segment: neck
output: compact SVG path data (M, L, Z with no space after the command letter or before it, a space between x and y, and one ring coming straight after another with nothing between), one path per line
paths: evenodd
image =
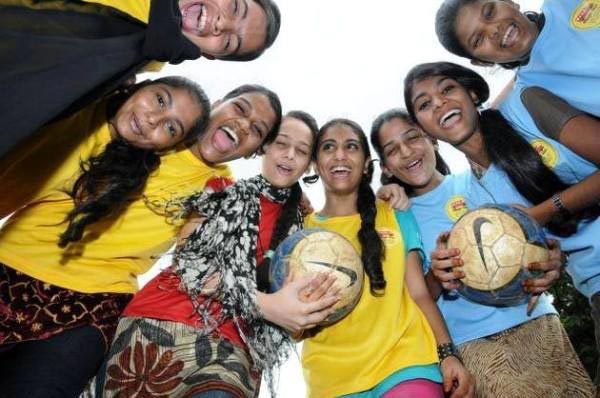
M483 136L480 130L478 129L471 136L467 141L456 147L459 150L464 153L469 160L478 164L483 167L488 168L491 162L490 161L485 150L485 144L484 146Z
M413 187L413 196L420 196L429 192L433 190L439 186L445 177L437 170L435 170L431 178L427 184L421 187Z
M321 211L318 214L322 216L333 217L353 215L358 213L357 205L358 191L355 191L349 194L339 194L332 192L326 192L326 198L325 205Z
M200 147L202 143L201 138L195 141L189 148L192 154L205 164L210 167L215 167L216 165L215 163L209 162L203 158L202 153L201 155Z

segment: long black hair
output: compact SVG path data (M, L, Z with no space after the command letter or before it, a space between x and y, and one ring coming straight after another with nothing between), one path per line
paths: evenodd
M411 125L417 126L417 124L411 117L406 110L398 108L393 108L382 113L373 121L370 134L370 141L380 159L381 164L385 166L385 155L382 148L380 138L381 129L385 123L395 119L399 119ZM382 185L392 184L396 184L404 188L407 195L411 195L415 188L393 175L389 177L383 173L381 173L380 181ZM450 170L448 165L439 153L438 149L434 149L435 161L435 169L443 175L450 175Z
M68 193L73 198L74 207L67 215L64 221L68 223L66 230L59 236L58 247L66 247L69 243L81 241L86 227L107 217L114 216L122 212L135 196L143 191L149 175L160 166L160 157L155 151L139 148L117 137L108 143L102 153L87 160L82 160L80 164L81 173ZM184 142L191 142L203 132L208 122L210 113L210 104L206 95L199 85L188 79L177 76L170 76L151 81L145 81L130 88L117 93L109 99L106 108L108 121L114 117L119 108L140 88L155 84L164 84L174 88L185 89L201 108L201 113L184 138Z
M456 21L458 14L462 7L476 2L481 0L444 0L436 14L435 27L436 33L439 41L446 50L458 56L473 60L477 60L473 55L468 52L460 42L456 33ZM544 18L542 14L529 11L524 13L527 18L538 25L540 29L544 22ZM528 62L529 56L527 55L524 59L512 62L498 64L505 69L513 69Z
M279 33L281 24L281 15L278 6L271 0L252 0L255 2L262 8L266 15L266 36L264 44L256 50L243 54L234 54L223 57L219 59L230 61L250 61L255 59L262 55L264 51L273 45Z
M375 224L377 212L376 203L376 198L370 184L372 179L374 169L373 162L369 161L366 172L362 176L358 189L357 208L359 212L361 220L361 227L358 232L358 236L361 247L361 258L365 272L369 276L370 290L371 294L375 296L379 296L383 294L386 286L382 263L385 253L383 242L380 237L375 228ZM351 120L342 118L336 118L328 122L320 128L317 137L317 141L314 147L313 154L313 161L317 161L318 148L323 137L327 130L335 126L342 125L350 128L358 137L362 147L366 159L371 157L370 150L366 135L361 127L355 122ZM316 175L305 179L306 182L316 182Z
M534 205L538 204L548 199L554 194L562 191L569 187L544 163L538 153L510 124L498 110L488 109L480 113L479 121L485 152L491 162L506 173L518 192ZM489 98L489 88L483 77L470 69L456 64L445 62L437 62L418 65L409 71L404 82L404 96L407 108L412 117L416 120L412 102L412 88L415 83L433 76L443 76L451 78L466 89L476 94L478 100L473 104L478 107ZM560 232L554 226L548 225L553 231Z

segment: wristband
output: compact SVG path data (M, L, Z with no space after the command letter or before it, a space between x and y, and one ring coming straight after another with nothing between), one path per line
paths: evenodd
M440 365L444 359L450 356L454 356L462 362L462 359L459 353L457 347L451 342L447 342L449 343L439 344L437 347L437 351Z
M571 214L569 210L565 207L560 197L560 193L556 193L551 197L554 206L558 211L561 216L566 218L570 216Z

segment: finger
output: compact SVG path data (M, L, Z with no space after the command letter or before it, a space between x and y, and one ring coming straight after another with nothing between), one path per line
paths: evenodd
M451 395L451 397L463 397L468 393L469 387L466 382L466 381L463 375L463 377L459 374L456 379L457 383L457 387L456 388Z
M527 316L530 316L534 310L537 305L538 301L539 301L540 295L533 295L530 299L528 303L527 310Z
M436 240L436 247L440 248L444 248L447 246L447 242L449 238L450 234L450 232L448 231L441 233Z
M431 252L431 259L434 260L442 260L452 258L459 258L460 253L460 249L456 248L449 248L451 249L443 248L438 248Z
M337 278L331 274L323 274L319 280L319 282L315 287L315 283L311 284L313 288L312 294L309 295L308 298L311 301L315 301L323 297L337 280Z
M560 241L559 241L555 239L548 239L547 238L546 243L550 251L552 251L556 249L560 250Z
M524 281L524 290L529 293L542 293L548 290L560 277L560 271L550 271L545 273L543 277L531 279Z
M319 312L324 310L328 310L335 304L340 300L340 296L326 296L318 300L304 304L305 306L302 312L306 315L310 315L310 314ZM312 323L319 322L317 321L312 321Z
M451 391L453 384L453 377L450 375L446 375L448 374L444 375L443 376L443 385L444 391L445 393L449 393Z
M556 259L547 261L538 262L534 262L527 264L527 269L531 271L546 271L559 270L561 266L560 258Z
M334 311L331 307L331 306L318 311L312 312L306 316L305 321L305 325L317 324L321 322Z

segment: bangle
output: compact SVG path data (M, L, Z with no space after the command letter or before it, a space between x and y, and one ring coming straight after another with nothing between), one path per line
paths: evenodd
M558 211L561 216L566 218L570 216L571 214L569 210L565 207L560 197L560 193L555 193L552 197L552 202L554 206Z
M457 347L451 342L447 342L449 343L439 344L437 347L437 351L440 365L444 359L450 356L454 356L462 362L462 359L459 353Z

